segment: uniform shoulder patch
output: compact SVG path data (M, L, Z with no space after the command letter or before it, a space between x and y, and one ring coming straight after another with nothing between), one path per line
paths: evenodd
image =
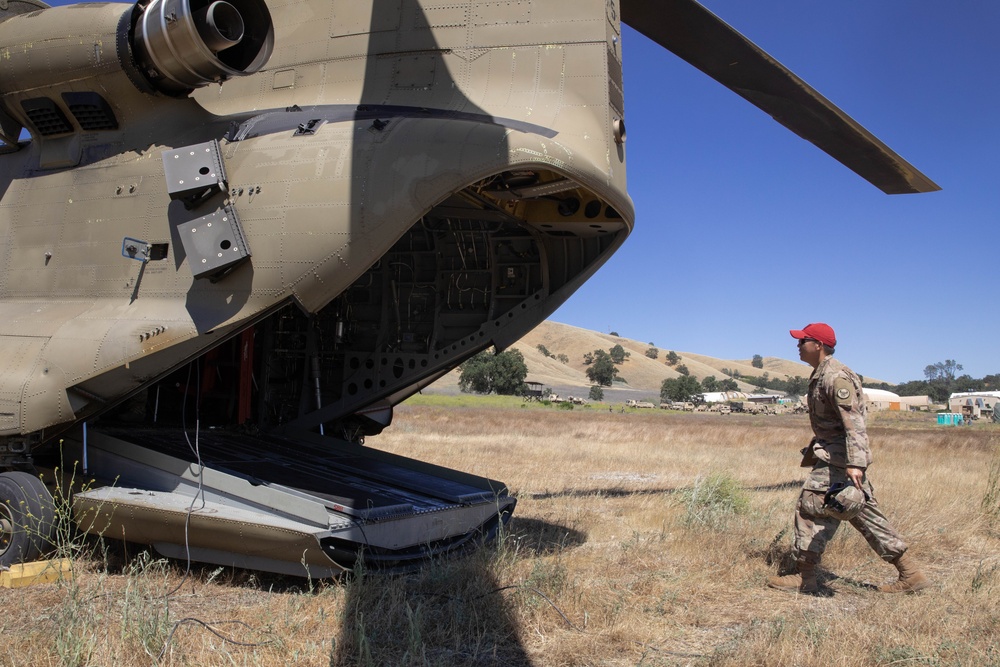
M845 378L838 378L834 383L834 395L839 406L850 408L853 402L854 390L853 385Z

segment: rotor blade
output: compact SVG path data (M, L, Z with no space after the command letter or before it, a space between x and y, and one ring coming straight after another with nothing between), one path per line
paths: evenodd
M799 136L809 141L888 194L927 192L939 190L938 186L836 106L750 41L694 0L621 0L621 15L623 22L672 52L743 97Z

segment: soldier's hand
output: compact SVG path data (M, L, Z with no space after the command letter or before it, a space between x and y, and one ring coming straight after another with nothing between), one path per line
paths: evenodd
M862 485L864 474L864 469L861 468L848 466L846 469L846 475L859 490L863 490Z

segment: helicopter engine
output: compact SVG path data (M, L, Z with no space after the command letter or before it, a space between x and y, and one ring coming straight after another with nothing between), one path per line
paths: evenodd
M273 31L266 5L256 0L218 0L208 3L193 3L188 0L153 0L138 17L132 42L144 74L157 89L170 94L180 93L234 76L240 76L258 71L268 58L273 44Z
M0 46L5 64L0 74L0 139L8 149L16 148L21 128L26 126L35 138L59 137L76 133L118 129L127 116L141 117L158 96L184 97L195 88L260 71L270 56L274 41L273 24L264 0L152 0L127 7L114 3L77 4L0 17ZM68 166L57 161L46 165L42 168Z

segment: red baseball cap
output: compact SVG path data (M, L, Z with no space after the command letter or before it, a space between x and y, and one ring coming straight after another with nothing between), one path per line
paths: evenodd
M790 333L793 338L800 339L808 338L816 340L823 344L832 348L836 346L836 336L833 328L824 323L810 323L801 330L790 330Z

